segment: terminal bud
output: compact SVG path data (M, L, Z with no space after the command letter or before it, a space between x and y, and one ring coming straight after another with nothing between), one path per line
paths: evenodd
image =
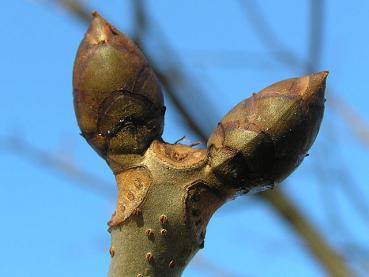
M108 23L98 14L94 12L92 22L80 46L75 60L73 76L73 84L74 104L77 120L83 136L98 153L105 158L110 154L143 154L154 139L160 139L163 129L165 107L161 90L158 80L141 52L134 43Z

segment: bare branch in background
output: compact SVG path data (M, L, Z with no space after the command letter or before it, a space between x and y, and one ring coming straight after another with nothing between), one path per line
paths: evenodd
M310 0L310 14L309 43L308 56L306 64L306 72L310 73L320 69L319 68L321 61L323 45L323 34L324 30L323 29L325 25L324 23L325 7L325 0Z
M338 196L338 192L341 191L349 204L362 219L364 222L368 222L369 216L369 210L367 206L365 197L360 192L356 186L355 182L350 174L345 170L343 165L338 165L337 168L326 168L330 166L322 164L315 163L314 168L314 174L320 182L318 195L320 199L322 207L322 213L325 213L325 218L324 222L329 226L329 232L334 232L334 237L339 239L340 244L344 241L350 241L353 236L353 229L345 221L341 214L341 207ZM329 151L324 151L323 155L328 156ZM347 257L347 252L343 251L342 254Z
M345 196L350 199L350 202L355 208L358 212L363 218L366 223L369 222L369 208L366 200L363 196L363 194L352 188L352 185L353 181L344 170L341 170L337 172L337 179L339 179L343 190L345 191Z
M366 202L365 194L359 188L359 186L348 169L348 167L342 159L335 159L335 163L315 163L314 166L313 172L321 184L318 189L322 190L321 195L321 201L325 208L327 222L331 222L332 230L337 230L337 233L349 232L351 228L345 224L339 215L338 208L339 203L334 204L336 199L335 189L340 189L343 193L343 195L347 200L352 208L353 207L358 215L360 215L364 222L369 222L369 207ZM321 143L322 145L321 149L318 154L318 159L324 160L328 157L340 156L340 150L332 147L332 143L339 134L337 134L336 129L331 126L327 126L325 136ZM342 238L350 236L341 234Z
M262 197L268 201L268 202L280 216L282 215L285 221L287 221L292 228L302 237L311 251L317 258L331 276L353 276L346 266L342 258L335 253L325 241L323 237L320 236L311 223L306 220L304 215L303 215L297 210L295 205L291 205L291 201L277 190L261 193Z
M89 22L91 19L91 12L89 12L87 8L78 0L57 0L58 4L64 9L70 13L76 18L82 21L83 22Z
M280 66L278 63L268 57L275 54L270 53L266 54L262 52L230 51L197 50L184 50L185 56L189 58L194 65L204 68L210 68L212 69L217 67L224 69L240 69L251 68L255 70L271 71L275 71L279 70ZM276 55L279 55L283 53L277 52Z
M174 51L166 40L158 25L150 21L145 9L145 1L140 0L131 1L135 18L136 42L142 50L146 50L143 35L149 32L149 26L155 26L155 36L162 52L161 53L165 58L164 66L157 62L149 55L149 62L153 68L165 89L166 94L174 106L181 116L190 131L206 144L210 125L216 116L214 112L215 108L213 108L197 82L188 76L184 70L184 66L178 56ZM208 103L205 110L203 103ZM145 52L150 54L150 48ZM197 118L193 117L196 113ZM190 106L193 106L191 110Z
M185 83L189 80L183 80L184 73L181 69L181 63L177 60L175 62L175 56L169 46L161 39L160 44L164 50L166 57L166 70L162 70L158 64L148 55L149 62L164 88L166 94L176 110L179 112L185 124L194 135L198 136L200 140L206 144L207 138L206 134L183 104L179 96L176 92L176 87L175 83ZM135 27L134 39L140 49L145 49L144 39L143 35L148 32L148 21L145 10L145 4L143 0L135 0L131 2L133 8ZM201 93L195 93L200 90L195 87L195 91L191 93L201 96ZM187 96L192 99L191 95ZM159 31L156 27L157 33Z
M44 168L63 173L63 175L74 181L74 184L85 190L93 193L110 201L115 201L115 193L113 184L93 175L89 172L84 171L70 162L60 159L59 155L52 154L27 143L27 142L17 137L5 137L0 139L0 150L3 152L8 152L37 164L40 164Z
M325 0L311 0L310 5L309 45L308 58L309 63L306 63L306 69L307 73L317 71L321 62L323 43L324 26ZM365 145L369 148L369 125L346 103L335 93L333 97L330 98L328 104L338 113L353 132L361 141ZM241 3L245 5L250 9L247 13L249 15L253 10L254 14L249 19L254 27L257 25L260 30L264 30L265 34L257 33L260 39L264 42L266 46L272 48L278 44L284 51L290 53L290 58L295 58L298 56L292 52L284 45L280 41L277 35L265 19L260 10L257 6L255 1L241 1ZM346 188L347 196L351 198L358 211L367 219L367 211L366 206L357 193L353 190L347 191L347 183L342 187ZM348 181L348 175L344 178L342 169L340 175L340 182ZM290 63L285 60L285 65L289 66L293 69Z
M348 127L356 136L365 147L369 148L369 126L367 122L365 122L355 110L344 102L341 98L336 95L329 101L334 111L338 113L342 118L345 122Z
M171 80L179 81L176 78L181 78L182 74L177 71L176 67L169 67L165 73L161 70L157 64L148 55L149 62L164 88L166 94L176 110L179 112L185 124L194 134L200 138L203 142L207 140L207 136L206 135L190 113L185 109L180 100L175 92L175 86ZM140 0L131 1L133 9L135 24L134 24L136 33L135 34L135 40L138 45L141 49L145 49L143 36L147 31L147 18L145 14L144 5L144 1ZM169 54L166 60L169 61L171 57L170 52Z
M310 16L311 20L309 36L309 50L308 61L303 61L285 45L280 40L270 24L267 21L261 11L260 7L258 7L256 1L239 0L243 7L248 20L255 30L259 38L264 44L266 48L270 50L272 55L276 60L280 61L289 68L295 71L302 67L310 71L315 71L320 63L323 38L323 24L325 1L311 0ZM334 97L330 98L327 104L331 105L353 132L361 141L365 145L369 146L369 126L346 102L339 98L338 94L331 89L330 90L331 94L333 91ZM272 51L276 49L280 49L280 52Z
M192 117L190 113L182 106L179 100L175 95L174 90L174 88L168 77L157 70L155 66L153 66L154 70L157 74L159 79L164 87L167 94L173 105L176 109L181 115L187 127L197 136L198 136L201 141L206 144L207 139L207 135L204 133L202 129L196 122Z
M267 21L256 1L238 0L242 7L250 24L255 31L261 41L266 47L270 52L273 57L282 64L287 65L297 71L301 68L306 66L307 62L300 59L300 57L292 52L290 50L280 39L278 35L276 34Z

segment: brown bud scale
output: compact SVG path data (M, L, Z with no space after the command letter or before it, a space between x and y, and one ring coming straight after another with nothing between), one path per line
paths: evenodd
M257 187L271 186L287 177L302 161L314 141L319 129L324 109L324 98L325 82L328 72L324 71L313 75L285 80L274 84L268 87L237 105L222 120L214 131L208 142L210 157L210 164L215 174L237 190L246 192Z
M149 146L152 141L160 138L163 130L164 114L165 110L162 94L158 80L141 52L135 44L122 33L117 30L96 13L85 37L81 43L75 60L73 76L74 102L76 115L82 134L93 148L104 158L111 154L125 154L133 153L142 154Z

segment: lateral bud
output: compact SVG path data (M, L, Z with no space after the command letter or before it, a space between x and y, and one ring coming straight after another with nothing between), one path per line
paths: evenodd
M327 71L318 73L300 78L293 78L276 83L266 88L235 106L221 121L215 129L208 141L210 165L214 173L233 189L242 192L247 192L253 189L266 189L283 180L302 162L318 133L324 110L324 94Z

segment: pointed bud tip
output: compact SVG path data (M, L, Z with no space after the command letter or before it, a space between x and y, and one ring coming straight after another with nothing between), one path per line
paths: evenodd
M329 74L329 72L325 70L325 71L318 72L310 75L310 80L314 81L312 82L319 86L320 85L325 85L326 80Z
M86 38L89 43L94 44L104 43L105 42L112 36L113 28L97 11L93 11L95 12L92 12L92 17L93 17L88 30L86 34Z
M301 95L304 95L304 97L313 96L313 95L318 97L322 99L323 101L324 97L326 84L326 80L329 73L328 71L323 71L315 73L304 77L300 80L304 80L304 79L308 82L308 86L306 90L301 91Z
M325 70L319 73L320 74L321 74L325 77L323 78L327 78L328 74L329 76L329 71L327 70Z
M95 24L102 25L109 25L105 19L96 11L93 11L92 14L92 18L91 25L95 23Z
M97 11L93 11L91 14L93 18L96 17L101 17Z
M312 74L312 76L314 76L318 77L323 81L325 81L329 74L329 71L325 70L326 71L322 71L317 73Z

